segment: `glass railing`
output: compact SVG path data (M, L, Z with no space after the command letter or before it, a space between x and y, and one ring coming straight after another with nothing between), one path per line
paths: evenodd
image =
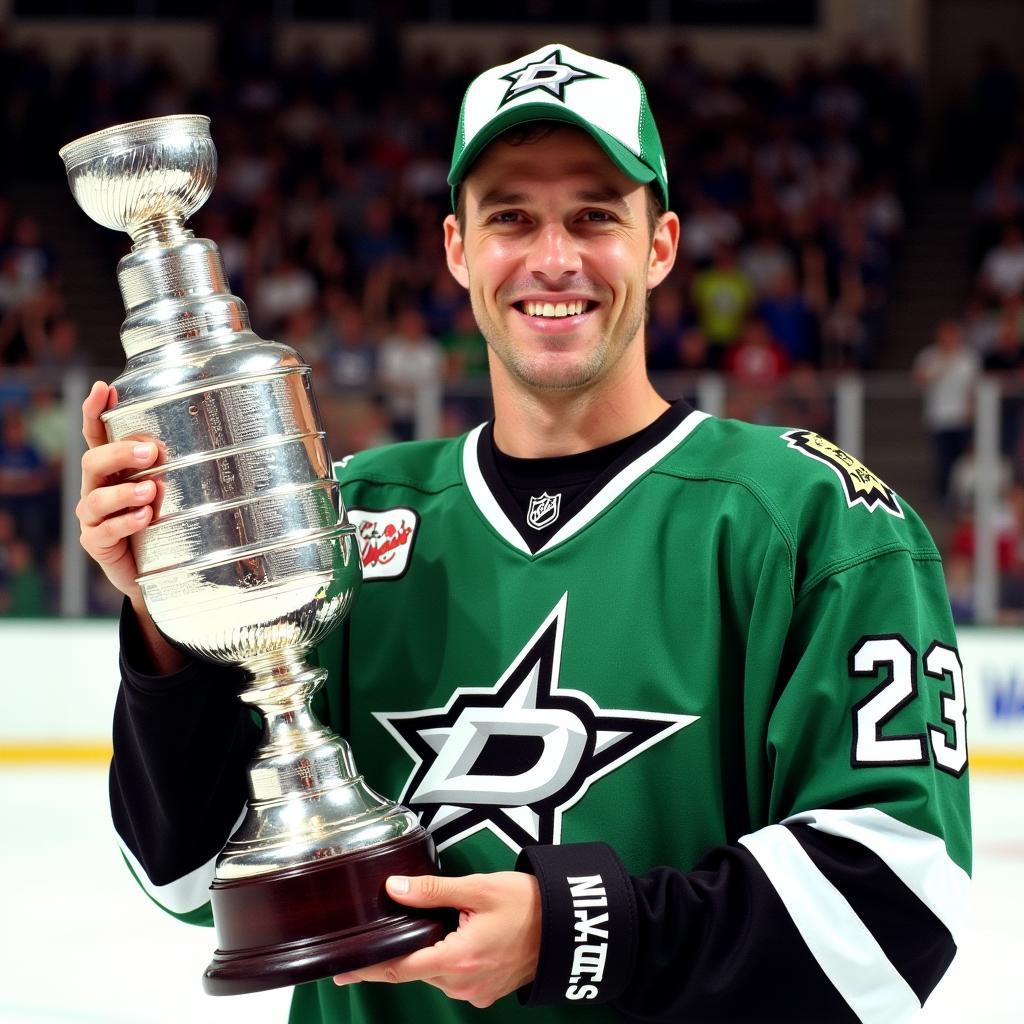
M656 376L658 392L712 413L768 424L807 428L830 439L841 452L861 461L922 515L944 556L951 603L959 622L1024 623L1024 387L986 379L977 388L970 446L950 465L947 493L938 493L935 441L923 424L921 398L907 375L897 374L830 376L810 372L787 376L778 386L750 387L716 374ZM121 600L80 547L75 509L79 499L82 450L80 403L94 378L112 379L119 372L96 367L59 371L5 371L0 379L0 417L5 431L0 439L0 616L116 614ZM318 401L334 457L408 437L455 436L493 415L487 380L478 378L422 388L412 395L318 388Z

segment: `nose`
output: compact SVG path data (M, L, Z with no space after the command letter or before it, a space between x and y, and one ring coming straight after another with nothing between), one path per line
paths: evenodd
M553 280L568 275L573 275L581 271L582 261L579 249L572 235L563 223L548 223L535 233L527 255L527 269L532 273Z

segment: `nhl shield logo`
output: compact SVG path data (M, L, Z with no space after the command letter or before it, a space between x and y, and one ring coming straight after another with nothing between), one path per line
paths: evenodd
M527 514L527 524L535 530L541 530L553 523L559 518L562 493L551 495L545 492L538 496L530 496Z

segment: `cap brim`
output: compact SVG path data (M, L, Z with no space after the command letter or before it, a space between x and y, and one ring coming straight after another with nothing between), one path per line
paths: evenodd
M471 166L479 157L484 149L501 133L514 126L530 123L549 122L567 123L585 130L600 146L615 166L629 178L639 183L648 183L656 179L656 173L624 145L612 136L602 131L570 109L546 103L519 104L508 109L495 117L481 129L453 163L447 181L453 188L463 181Z

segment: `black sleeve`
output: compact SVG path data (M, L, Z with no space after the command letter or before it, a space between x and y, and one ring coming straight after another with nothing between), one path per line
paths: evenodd
M827 965L818 962L756 858L740 843L715 848L689 873L662 866L639 876L629 876L610 847L597 843L559 846L535 846L524 849L516 867L538 877L542 903L542 934L537 976L518 996L525 1005L608 1003L626 1019L651 1022L766 1021L846 1022L860 1019L829 979ZM922 1005L952 959L956 949L949 931L880 858L860 844L799 824L785 825L814 865L848 902Z
M245 769L259 739L259 729L250 713L236 697L245 678L239 670L193 661L171 676L153 676L142 670L147 664L134 614L126 600L120 623L120 659L121 683L116 700L113 727L114 754L110 774L110 799L113 821L118 834L144 868L150 880L158 886L176 880L209 860L222 848L247 796Z

